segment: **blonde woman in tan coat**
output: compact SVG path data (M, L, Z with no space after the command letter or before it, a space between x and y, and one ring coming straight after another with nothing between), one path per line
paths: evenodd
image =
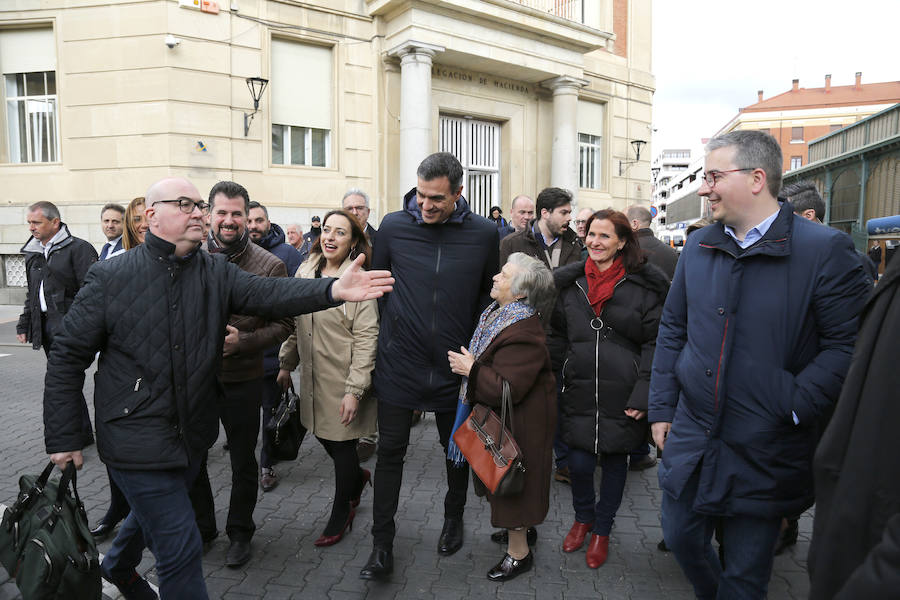
M330 518L321 536L314 542L316 546L330 546L340 541L352 525L362 492L372 476L368 470L360 468L356 448L358 439L376 431L376 401L368 395L375 361L378 330L378 314L376 300L349 302L330 309L296 317L294 332L283 344L279 355L280 369L277 379L283 388L291 384L291 371L300 366L300 414L303 425L318 439L334 462L335 472L335 497ZM311 250L309 257L296 272L297 278L338 277L358 254L366 254L364 266L369 267L369 247L363 231L354 216L342 210L328 212L323 221L321 234Z

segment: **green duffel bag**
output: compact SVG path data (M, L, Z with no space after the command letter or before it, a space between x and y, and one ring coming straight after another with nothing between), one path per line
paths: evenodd
M0 526L0 562L15 580L24 600L101 600L102 592L98 551L90 532L85 511L76 488L76 470L73 463L69 462L59 480L48 480L55 466L51 461L38 478L32 475L21 476L19 482L20 492L14 505L4 512Z

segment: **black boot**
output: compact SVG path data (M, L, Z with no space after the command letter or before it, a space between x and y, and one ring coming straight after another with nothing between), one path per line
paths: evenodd
M461 548L463 541L463 528L462 517L458 518L445 518L443 528L438 541L438 550L439 554L446 556L454 554Z
M372 580L379 580L387 578L392 572L393 568L393 558L392 551L375 547L373 550L366 564L360 572L359 579Z

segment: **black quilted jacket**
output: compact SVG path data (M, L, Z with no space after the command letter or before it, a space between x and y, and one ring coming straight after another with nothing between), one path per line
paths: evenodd
M81 449L80 400L85 371L97 351L101 352L95 379L95 425L99 455L105 463L119 469L153 470L182 467L213 444L218 434L216 402L220 393L216 379L221 365L225 326L229 313L255 314L272 319L323 309L336 305L330 299L331 279L266 278L254 276L221 259L199 250L184 258L173 257L174 246L147 232L145 245L93 266L64 321L50 354L45 383L44 408L45 441L48 454Z

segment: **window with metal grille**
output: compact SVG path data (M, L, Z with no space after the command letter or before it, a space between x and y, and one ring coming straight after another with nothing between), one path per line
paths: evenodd
M463 195L467 200L472 211L485 217L489 216L491 206L501 206L500 195L500 127L498 123L440 115L439 151L452 153L460 162L464 169L463 186Z
M791 127L791 142L804 142L804 129L801 125L801 127Z
M579 187L589 189L599 189L601 185L602 138L599 136L579 133Z
M22 255L5 255L3 259L5 270L5 279L7 287L25 287L27 284L25 264L25 257Z

